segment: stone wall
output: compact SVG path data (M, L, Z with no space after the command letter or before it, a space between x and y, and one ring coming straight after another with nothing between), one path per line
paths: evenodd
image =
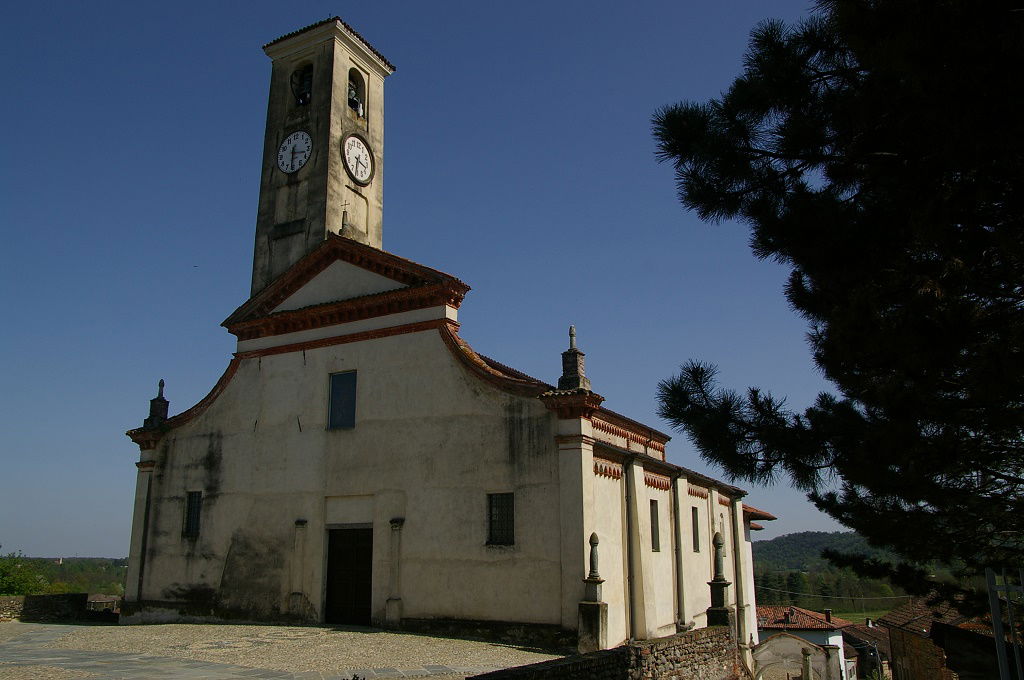
M87 610L88 595L84 593L67 593L63 594L13 596L0 596L0 620L17 619L28 622L79 621L87 620L100 622L110 620L110 615L103 612L92 612Z
M569 680L736 680L740 678L738 649L729 627L708 627L662 638L633 642L616 648L473 676L473 680L545 680L555 678Z
M895 674L902 680L956 680L957 676L946 667L945 652L928 638L893 627L889 628L892 666Z
M23 607L24 596L0 596L0 621L20 618Z

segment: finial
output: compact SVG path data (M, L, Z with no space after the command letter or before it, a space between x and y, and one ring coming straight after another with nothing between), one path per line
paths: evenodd
M163 394L165 385L165 381L161 378L158 383L158 393L157 398L163 398Z
M574 325L570 325L569 330L569 349L577 349L576 340L576 330Z

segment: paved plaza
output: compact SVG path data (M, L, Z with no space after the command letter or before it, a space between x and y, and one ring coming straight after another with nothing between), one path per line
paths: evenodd
M10 622L0 624L0 678L7 680L51 679L58 680L128 680L157 678L214 679L262 678L315 680L396 677L426 677L432 680L457 680L473 674L555 658L554 654L502 644L400 633L369 628L350 628L177 624L129 626L85 626Z

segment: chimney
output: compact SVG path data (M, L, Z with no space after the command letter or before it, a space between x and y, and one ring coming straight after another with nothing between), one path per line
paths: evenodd
M787 609L784 614L784 623L788 625L792 623L791 609Z
M867 627L874 627L874 623L870 617L866 617L865 619L865 623Z
M827 623L831 623L832 619L832 610L827 608L824 611L825 620Z

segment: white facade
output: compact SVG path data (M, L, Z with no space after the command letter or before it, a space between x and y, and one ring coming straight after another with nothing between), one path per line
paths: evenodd
M603 399L567 367L559 389L476 354L458 335L457 313L468 286L451 276L386 253L372 243L328 234L250 299L223 323L238 339L237 352L212 392L197 405L169 419L162 395L153 401L146 425L127 433L141 446L124 621L243 618L251 620L340 621L398 626L451 620L525 624L571 633L577 629L592 534L598 535L603 601L607 603L607 645L670 634L687 625L705 626L713 564L711 537L717 531L725 538L727 601L736 611L740 641L756 640L749 520L771 517L742 505L743 491L665 462L666 435L601 407ZM336 400L355 400L350 422L332 421L331 384L350 390ZM570 349L562 359L582 366L582 353ZM271 43L284 54L287 41Z

